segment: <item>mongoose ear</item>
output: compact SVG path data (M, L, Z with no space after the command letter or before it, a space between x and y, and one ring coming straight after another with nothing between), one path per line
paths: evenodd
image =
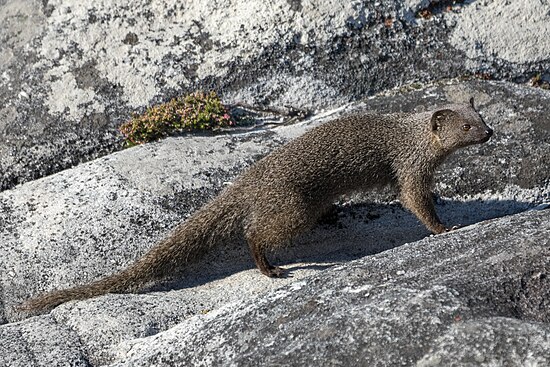
M471 107L475 109L474 102L474 97L471 97L469 101L469 103L471 106Z
M443 110L438 110L434 112L431 118L431 126L433 131L441 130L442 126L444 122L453 112L452 110L448 109L441 109Z

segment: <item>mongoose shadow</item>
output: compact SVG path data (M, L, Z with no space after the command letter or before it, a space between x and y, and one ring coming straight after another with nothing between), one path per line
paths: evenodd
M48 293L29 300L21 306L20 310L33 311L49 309L69 300L89 298L108 293L137 292L151 282L173 277L178 269L196 263L198 259L220 248L227 248L235 238L244 238L256 266L261 273L270 277L285 276L285 270L273 264L268 256L313 228L320 218L329 211L334 202L343 196L389 186L395 188L399 195L400 203L417 217L428 230L435 234L446 232L455 224L445 226L435 211L432 192L434 172L450 154L463 147L487 142L494 133L485 123L470 100L470 104L451 104L427 112L391 114L365 113L344 116L316 127L289 142L253 164L216 197L175 228L170 234L135 262L122 271L84 285ZM389 225L384 229L395 235L398 227Z
M337 206L310 231L298 236L286 246L272 251L269 255L274 262L283 266L287 271L286 276L292 277L293 272L302 269L310 269L323 270L336 264L350 261L366 256L372 255L416 241L430 235L429 231L417 220L415 216L396 203L370 203L366 202L352 205ZM248 253L243 239L236 239L232 243L222 249L216 249L202 259L177 273L173 278L144 289L145 292L183 289L202 285L238 272L254 268L254 262ZM445 222L454 223L462 228L480 222L524 211L531 207L531 203L509 200L465 201L446 199L438 199L435 207Z
M307 262L318 263L343 262L374 254L422 239L430 234L412 214L404 209L398 204L362 204L340 209L338 223L321 225L309 233L303 235L296 243L296 250L292 251L292 258L285 253L281 256L274 256L281 264L294 263L296 258L304 258ZM529 208L533 204L511 200L467 201L447 200L440 200L436 208L445 222L454 223L461 228L484 221L521 212ZM294 269L292 265L286 265L285 269ZM310 250L315 247L315 252Z

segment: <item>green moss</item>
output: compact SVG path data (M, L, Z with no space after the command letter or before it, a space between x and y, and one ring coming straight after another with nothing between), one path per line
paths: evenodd
M199 130L216 130L225 127L235 126L235 122L215 92L206 93L202 92L197 92L186 96L176 98L166 103L151 107L142 115L134 115L131 120L123 124L119 129L124 136L126 140L127 145L131 146L159 139L170 135Z

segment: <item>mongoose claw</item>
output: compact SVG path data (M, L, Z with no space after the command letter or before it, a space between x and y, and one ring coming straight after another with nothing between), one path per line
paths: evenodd
M432 235L435 235L443 233L448 232L450 229L441 224L438 225L430 228Z

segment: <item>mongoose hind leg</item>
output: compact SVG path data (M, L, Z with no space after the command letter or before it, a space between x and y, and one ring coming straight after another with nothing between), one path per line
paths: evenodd
M313 218L307 213L299 210L297 206L290 210L284 210L276 214L270 213L265 213L255 218L254 222L245 231L245 236L253 258L257 267L261 273L270 277L281 277L285 275L284 269L271 265L266 257L266 252L284 246L295 236L312 226L315 222L317 218Z
M264 252L256 246L251 245L250 247L253 258L257 267L261 273L269 277L277 278L279 277L283 277L285 273L284 269L270 264L267 259Z
M248 243L250 250L256 266L260 271L263 274L269 277L284 277L284 269L271 265L267 259L266 254L266 250L270 247L274 247L272 242L270 243L269 239L261 234L263 233L253 230L246 235L246 239Z

